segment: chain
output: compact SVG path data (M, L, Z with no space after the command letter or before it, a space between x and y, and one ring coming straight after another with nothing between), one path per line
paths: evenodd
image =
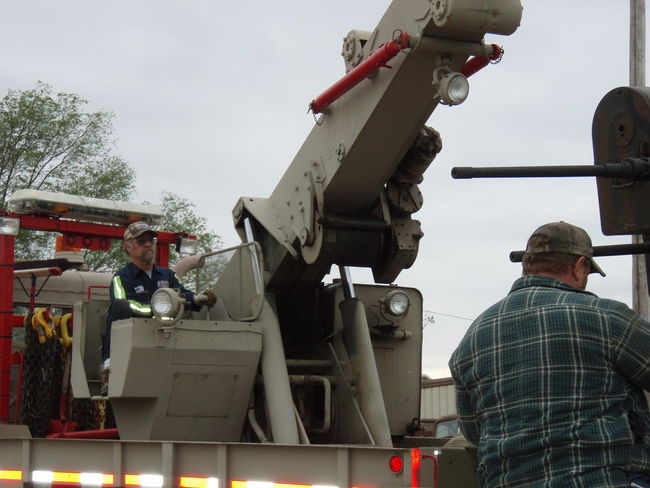
M28 426L33 437L43 437L47 435L51 419L67 419L77 424L76 430L95 430L100 423L102 427L114 423L110 409L107 416L106 401L100 402L101 406L90 400L72 398L70 386L70 375L65 373L66 358L70 362L70 351L63 347L56 335L42 343L39 340L39 333L32 328L32 314L28 314L24 320L25 340L23 380L21 399L20 422ZM62 406L60 402L63 394L67 394L67 403ZM59 411L63 406L64 412Z
M502 59L504 55L505 49L504 51L503 47L499 47L499 52L497 56L494 59L490 58L490 63L493 64L498 64Z
M31 327L32 313L25 317L25 357L20 417L21 423L28 425L33 437L44 437L47 433L50 420L59 417L59 405L63 372L62 347L58 340L54 337L42 343L39 342L39 334Z
M97 402L99 413L98 427L102 430L106 428L106 400L101 400Z

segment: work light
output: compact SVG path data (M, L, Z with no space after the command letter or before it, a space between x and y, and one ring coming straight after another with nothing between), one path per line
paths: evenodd
M160 288L152 294L151 305L154 317L162 322L171 323L175 322L182 315L184 308L184 300L180 297L176 291L170 288Z
M12 218L6 217L0 217L0 235L17 235L19 230L20 224L19 219Z
M462 73L456 72L450 72L443 76L440 81L439 93L442 103L449 105L457 105L463 103L466 99L469 93L469 83L466 77Z
M382 302L383 304L384 311L395 317L403 317L407 312L410 304L408 295L402 291L394 290L387 293Z

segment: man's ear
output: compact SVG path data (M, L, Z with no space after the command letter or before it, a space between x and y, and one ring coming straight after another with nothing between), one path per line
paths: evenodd
M583 256L580 256L574 263L572 267L572 273L575 278L579 278L581 276L580 274L582 269L588 265L587 260L587 258Z

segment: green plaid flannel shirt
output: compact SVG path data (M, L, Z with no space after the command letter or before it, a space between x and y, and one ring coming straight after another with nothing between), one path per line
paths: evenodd
M487 310L472 324L451 358L449 365L456 384L459 421L466 438L478 445L479 475L483 487L565 488L569 487L602 488L628 487L627 474L650 473L650 415L642 389L650 389L650 325L622 303L579 290L553 278L541 276L523 276L515 282L508 296Z

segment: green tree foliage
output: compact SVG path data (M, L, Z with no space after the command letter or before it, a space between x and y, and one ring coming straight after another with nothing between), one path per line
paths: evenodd
M50 85L38 81L34 89L22 91L10 90L0 103L0 209L5 208L7 198L18 189L37 189L105 199L128 201L133 200L135 193L135 173L128 163L112 153L114 144L111 139L113 114L106 112L86 112L87 101L75 94L54 93ZM197 215L193 203L172 193L163 193L161 205L166 218L158 229L173 232L185 232L198 236L201 252L221 247L220 237L207 229L206 219ZM21 259L47 259L53 254L55 233L21 231L16 240L16 258ZM122 266L127 260L120 241L114 241L109 252L85 251L85 259L91 271L112 271ZM172 249L170 262L174 263L180 258Z
M51 191L61 191L78 195L125 200L132 196L134 191L135 173L125 161L111 153L112 114L107 112L84 112L87 101L76 95L63 93L54 94L50 85L38 82L33 90L18 91L10 90L0 103L0 207L4 207L8 196L16 190L25 188Z
M54 93L51 86L39 81L34 89L22 91L10 90L0 103L0 208L5 208L8 196L18 189L34 189L118 200L127 200L134 194L135 172L123 159L110 153L113 147L111 139L113 114L106 112L85 112L86 100L74 94ZM16 257L26 259L39 259L48 257L53 249L53 235L49 233L21 232L16 241Z

